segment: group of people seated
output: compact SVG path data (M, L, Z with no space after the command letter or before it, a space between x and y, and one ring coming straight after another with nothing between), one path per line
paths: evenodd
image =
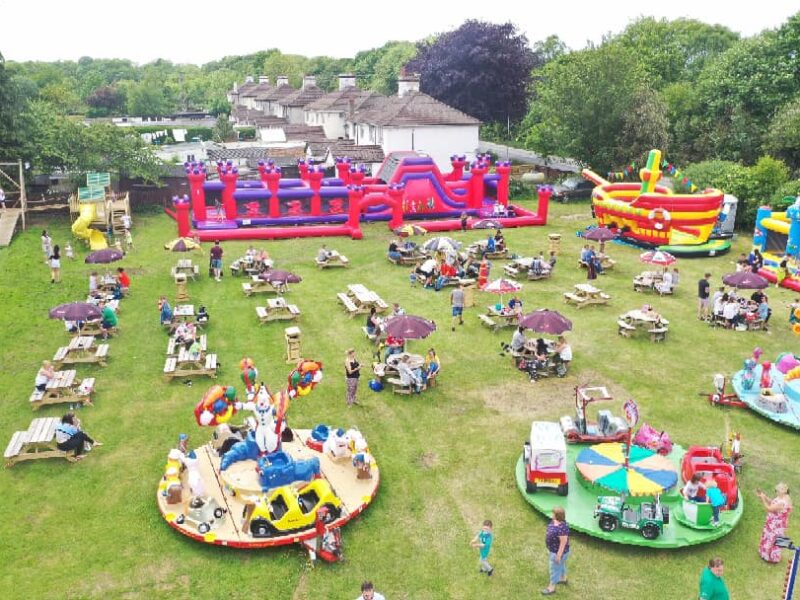
M488 254L492 254L498 252L503 252L506 248L504 236L501 229L497 229L493 237L490 233L483 248L482 254L484 258Z
M530 268L530 272L535 275L542 275L553 270L557 261L556 255L554 251L551 251L548 259L545 259L543 250L538 253L539 254L533 256Z
M411 386L415 393L421 393L428 385L431 380L439 370L440 366L439 360L434 349L430 347L426 354L424 364L420 367L412 369L409 363L411 359L407 356L403 357L394 365L398 372L399 377L403 385Z
M499 202L497 202L493 205L492 216L497 217L515 217L515 212L514 207L510 205L506 206Z
M585 244L581 250L580 259L581 264L586 266L588 273L588 279L595 279L598 274L604 274L604 270L602 265L602 261L605 255L597 252L593 245Z
M179 325L175 323L174 312L170 304L165 296L161 296L157 304L160 315L160 321L161 325L170 328L169 333L174 336ZM195 323L198 325L204 325L209 321L210 317L205 306L201 305L198 310L195 316Z
M100 289L100 279L99 274L95 271L90 274L89 279L89 302L98 303L100 299L109 296L116 300L120 299L129 293L131 282L130 278L122 266L117 269L117 274L113 276L114 284L113 288L104 294ZM112 279L112 273L108 272L103 276L107 280Z
M515 359L518 368L526 372L532 381L536 381L539 377L548 375L550 368L560 377L564 377L568 371L568 367L572 359L572 350L564 335L559 335L555 343L549 342L542 338L537 338L534 345L529 343L524 327L520 326L514 332L510 344L501 343L501 356L505 356L507 352L511 352Z
M756 290L749 299L739 295L733 290L727 292L723 285L714 293L712 301L712 324L721 324L728 328L747 327L748 323L761 322L765 327L771 316L771 309L768 303L768 297L760 290Z
M400 260L405 253L406 255L414 253L418 248L417 244L410 240L406 240L401 243L400 240L394 239L390 241L387 252L387 255L390 260L395 261Z
M760 252L756 247L748 255L741 253L736 263L736 272L746 271L750 271L757 274L764 264L764 259Z
M480 263L471 257L463 255L449 248L445 253L438 253L436 257L428 259L419 265L413 268L409 276L412 287L416 286L417 282L421 283L423 287L439 291L452 280L458 278L477 278L480 270Z
M252 245L250 245L242 258L235 260L231 265L232 270L236 271L245 266L249 273L253 270L262 271L271 266L271 261L269 253L266 249L257 249Z

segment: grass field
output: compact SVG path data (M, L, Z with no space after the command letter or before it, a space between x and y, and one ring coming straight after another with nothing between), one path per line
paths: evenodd
M85 429L106 444L74 466L60 460L32 461L1 471L0 598L356 598L362 579L370 578L388 599L535 598L547 579L547 558L543 541L546 520L523 500L514 484L514 466L532 419L555 419L572 411L573 387L579 383L606 384L620 402L611 407L619 415L623 399L636 398L643 418L681 444L719 444L730 430L741 430L747 463L741 481L747 509L739 527L718 543L676 551L652 551L606 543L580 534L573 535L569 587L558 591L560 598L696 598L699 573L711 555L726 558L726 582L736 599L779 599L786 568L763 564L756 551L764 514L754 494L757 486L769 491L779 479L798 489L798 435L748 412L711 409L697 392L710 389L713 372L735 372L756 345L770 358L799 345L786 323L787 290L769 290L774 313L772 332L742 333L709 328L696 320L696 280L708 269L717 285L749 240L738 240L731 255L680 262L681 286L673 297L644 296L631 291L631 278L641 270L636 248L609 245L618 267L596 283L613 297L610 307L564 308L560 295L586 276L574 266L580 243L574 231L589 224L587 204L555 205L550 226L506 231L509 248L520 255L546 249L547 233L562 233L562 253L553 279L525 284L522 296L526 311L541 307L556 308L574 320L570 337L575 356L569 377L531 383L497 352L510 333L493 333L481 326L475 314L496 298L477 293L477 307L466 311L466 325L450 332L448 293L409 288L408 269L392 266L384 257L390 235L384 224L365 226L365 241L330 240L328 245L349 256L353 268L319 271L312 262L320 240L295 240L265 243L277 265L305 277L289 294L302 311L303 353L325 363L325 379L310 396L292 405L290 419L295 427L311 427L320 422L360 427L381 466L382 484L373 506L343 529L345 563L311 568L299 547L249 552L200 545L176 533L161 520L154 496L167 454L181 432L190 432L193 445L204 443L212 431L197 428L191 410L211 380L197 379L193 388L161 380L166 335L159 325L156 301L160 294L175 295L169 268L181 255L165 252L162 244L175 236L175 223L164 215L134 215L135 251L124 260L133 281L132 296L122 303L120 336L112 340L108 368L79 366L79 375L97 376L95 406L79 410ZM62 323L46 319L48 307L85 298L90 267L82 263L85 250L76 243L78 259L63 267L63 283L51 286L39 244L42 222L0 252L0 358L3 407L0 430L3 448L15 429L26 429L33 416L61 416L66 406L46 407L33 414L28 401L37 367L67 340ZM402 397L386 392L372 393L362 381L359 407L346 408L343 374L344 349L354 345L363 363L371 350L361 331L362 319L349 320L336 302L336 293L355 282L362 282L386 299L439 322L440 328L427 340L410 343L415 351L434 345L443 362L438 387L420 396ZM253 308L259 301L242 295L239 279L227 275L220 284L204 276L189 287L193 302L205 304L211 315L207 341L223 365L219 382L240 385L237 364L241 356L253 356L266 382L279 387L289 370L283 359L283 324L259 325ZM616 316L649 301L671 321L670 337L665 344L617 337ZM467 545L485 517L495 521L494 577L479 576L477 553ZM70 238L67 218L45 223L57 244ZM244 253L247 243L224 243L226 263ZM454 236L470 242L480 236L472 232ZM501 274L502 262L495 262L493 275ZM789 533L797 535L796 517Z

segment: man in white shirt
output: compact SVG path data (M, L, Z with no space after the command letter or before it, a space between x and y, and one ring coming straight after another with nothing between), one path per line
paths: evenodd
M384 596L374 590L374 586L371 581L366 581L362 583L361 590L361 595L355 600L385 600Z

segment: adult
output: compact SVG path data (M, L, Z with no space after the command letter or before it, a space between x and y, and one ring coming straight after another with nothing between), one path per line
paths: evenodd
M505 240L501 229L497 229L496 233L494 237L497 251L503 251L505 248Z
M41 244L42 250L45 256L45 262L49 262L49 258L52 253L52 240L48 234L47 230L43 230L41 237Z
M57 448L65 452L74 451L74 460L81 460L88 445L97 447L102 446L102 443L93 439L80 428L80 421L74 413L68 412L62 418L60 423L56 428L55 432L56 436Z
M521 354L524 349L527 339L524 333L524 327L520 326L519 325L512 336L510 347L511 352L515 354Z
M426 354L423 369L423 379L426 384L428 380L436 376L440 368L440 362L434 348L429 348Z
M710 285L709 281L712 273L706 272L703 278L698 281L698 318L701 320L706 320L709 316L709 307Z
M752 272L758 274L764 263L764 259L759 249L755 248L752 252L749 261Z
M701 573L699 589L699 600L729 600L730 597L727 588L723 579L724 563L721 558L715 557L710 560L707 567Z
M215 280L220 283L222 274L223 264L222 260L224 252L218 239L210 251L211 266Z
M552 509L552 520L546 527L545 544L549 554L549 570L550 574L549 585L540 592L544 595L550 595L555 593L557 584L567 584L567 578L566 563L570 552L569 535L570 531L565 519L565 512L562 507L557 506Z
M771 499L762 491L758 489L757 494L767 512L766 519L762 532L759 547L759 553L762 559L771 563L778 563L781 559L781 549L775 545L777 538L785 535L788 524L788 520L793 508L787 484L780 482L775 487L776 496Z
M92 295L98 291L98 272L94 271L90 273L88 285L89 290L89 294Z
M559 376L563 377L566 373L573 356L571 347L564 336L560 335L557 340L554 350L556 354L556 361L561 366L557 366Z
M41 367L38 371L35 380L35 387L37 391L44 391L47 385L55 376L55 370L50 361L44 360Z
M393 261L399 260L402 256L399 250L397 240L393 239L390 243L388 247L388 258ZM327 257L320 261L320 262L324 262L327 258Z
M377 340L380 338L381 330L381 326L380 317L378 316L376 308L374 307L370 307L370 311L367 317L366 324L367 334L370 336L375 336Z
M98 305L101 309L101 327L103 330L103 339L108 339L109 335L108 332L118 326L118 319L115 312L110 305L103 301Z
M52 253L49 258L49 264L51 272L51 283L60 283L61 279L61 266L60 249L59 245L55 245Z
M660 282L656 282L654 286L657 292L662 295L667 294L671 294L674 286L674 282L672 273L668 270L665 270L662 276L662 280Z
M761 299L756 310L758 319L762 321L766 326L771 316L771 309L769 306L766 296L762 294Z
M123 267L118 267L117 272L118 270L117 280L123 294L127 294L129 290L131 283L130 279L128 275L125 271Z
M673 287L677 287L679 283L680 278L679 271L677 267L673 267L672 278L672 283Z
M405 356L395 364L401 381L403 385L413 387L414 393L420 393L423 385L422 372L411 368L408 362L410 357Z
M485 248L484 253L484 258L488 254L493 254L496 250L496 243L494 237L490 234L487 239Z
M347 406L358 405L357 399L357 392L360 375L360 365L356 357L354 348L349 348L346 352L345 368L346 378L346 396Z
M0 189L0 207L3 210L7 209L6 208L6 196L4 191L1 186Z
M451 305L452 321L451 330L455 332L455 326L457 318L459 324L463 326L463 311L465 299L465 295L463 285L459 284L451 293L450 300Z
M587 280L595 280L597 277L597 266L598 264L594 250L591 248L587 248L584 254L585 256L585 261L587 268Z
M330 251L327 250L326 244L322 244L322 245L318 252L316 260L319 263L324 263L328 261L332 255Z
M370 581L364 581L361 586L361 595L355 599L358 600L385 600L385 597L381 594L375 591L373 583Z
M173 311L166 297L162 295L158 303L158 307L160 312L160 321L162 325L172 325L174 317Z
M468 220L468 216L466 212L462 212L460 216L460 221L461 231L464 232L467 230Z

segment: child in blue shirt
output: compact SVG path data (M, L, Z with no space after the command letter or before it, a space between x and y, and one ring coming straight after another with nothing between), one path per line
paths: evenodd
M490 577L493 573L493 568L488 561L488 557L493 541L492 524L492 520L485 520L481 529L476 535L471 542L471 546L475 548L479 548L480 566L479 573L485 573Z
M725 494L720 491L715 480L711 478L707 485L706 494L709 503L711 504L713 516L712 525L717 528L720 524L719 517L720 510L727 502Z

